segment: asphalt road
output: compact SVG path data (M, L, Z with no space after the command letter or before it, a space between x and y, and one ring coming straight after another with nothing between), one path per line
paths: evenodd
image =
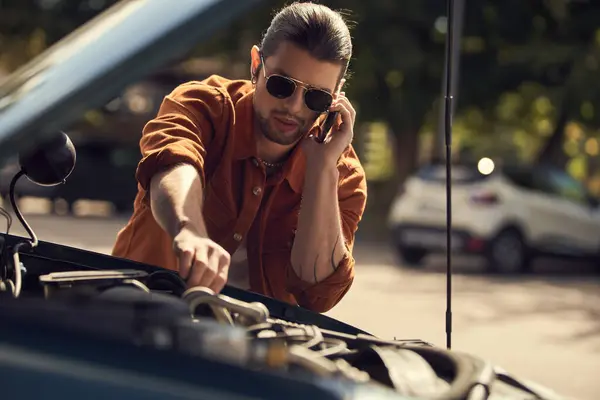
M586 400L597 399L600 387L600 276L593 273L590 265L559 263L544 261L538 263L535 274L525 277L510 277L488 276L481 274L475 261L456 259L453 283L453 325L452 350L471 352L488 359L514 373L546 385L565 395ZM339 305L327 314L384 338L421 338L444 348L446 342L444 321L446 306L444 261L433 259L422 272L398 267L393 253L384 245L373 246L358 243L356 248L357 276L352 289ZM54 217L28 214L27 218L41 240L76 246L109 254L117 230L125 223L125 219ZM16 220L12 233L25 235Z

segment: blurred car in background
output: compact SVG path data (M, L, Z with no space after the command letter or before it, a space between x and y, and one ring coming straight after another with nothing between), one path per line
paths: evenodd
M125 213L132 209L137 190L137 183L135 176L137 164L141 158L139 148L136 144L116 143L109 141L96 140L80 143L75 143L77 153L76 167L63 185L44 187L35 184L25 178L19 180L16 185L15 190L16 197L35 197L46 198L57 204L57 200L63 200L66 204L69 212L73 212L73 206L77 200L89 200L111 202L116 213ZM13 157L0 171L0 193L4 199L8 201L9 186L12 179L19 169L18 159Z
M492 160L486 159L476 165L461 164L452 167L452 243L453 253L485 256L489 272L514 273L529 272L534 257L547 256L592 259L600 265L600 205L598 199L592 198L582 184L560 169L549 166L506 166L495 168ZM419 266L427 255L446 252L446 174L444 165L427 165L407 180L403 192L398 194L392 205L388 218L393 241L405 266Z

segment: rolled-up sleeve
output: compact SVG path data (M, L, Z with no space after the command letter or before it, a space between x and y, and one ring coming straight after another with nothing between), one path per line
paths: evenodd
M300 306L318 312L325 312L330 310L343 298L350 288L353 282L355 273L354 269L355 261L352 253L353 251L356 231L365 209L367 197L367 187L365 173L359 163L350 168L344 165L346 172L340 179L338 189L338 199L343 233L347 250L346 255L338 265L335 272L322 281L315 284L304 281L298 277L291 265L288 269L287 280L288 289L294 296Z
M222 119L224 99L222 94L214 88L207 86L185 84L178 87L164 98L156 117L149 121L144 127L140 141L140 147L142 158L138 165L136 172L136 178L142 188L147 192L152 178L155 174L171 166L183 163L191 164L197 169L204 185L204 162L208 148L213 140L215 133L215 125Z

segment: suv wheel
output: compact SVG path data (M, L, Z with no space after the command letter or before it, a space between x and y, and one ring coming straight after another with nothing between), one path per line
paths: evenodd
M55 198L51 201L53 202L52 213L56 214L57 215L73 215L74 213L74 203L62 198Z
M114 204L114 209L116 214L120 215L125 214L129 212L133 209L132 203L129 202L125 202L121 201L123 202L118 202Z
M487 258L488 268L491 272L507 274L524 273L530 271L531 261L529 251L521 233L516 229L510 228L502 231L492 240L487 251Z
M600 274L600 245L595 255L592 259L592 262L596 272Z
M413 267L417 267L422 265L423 259L427 256L427 252L423 249L410 247L398 246L398 250L400 258L404 266Z

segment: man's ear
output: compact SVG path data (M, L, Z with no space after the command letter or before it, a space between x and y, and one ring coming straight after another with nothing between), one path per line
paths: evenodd
M258 73L261 66L261 62L260 51L258 47L259 46L254 45L251 49L251 62L250 69L251 77L255 79L259 78L258 77Z

